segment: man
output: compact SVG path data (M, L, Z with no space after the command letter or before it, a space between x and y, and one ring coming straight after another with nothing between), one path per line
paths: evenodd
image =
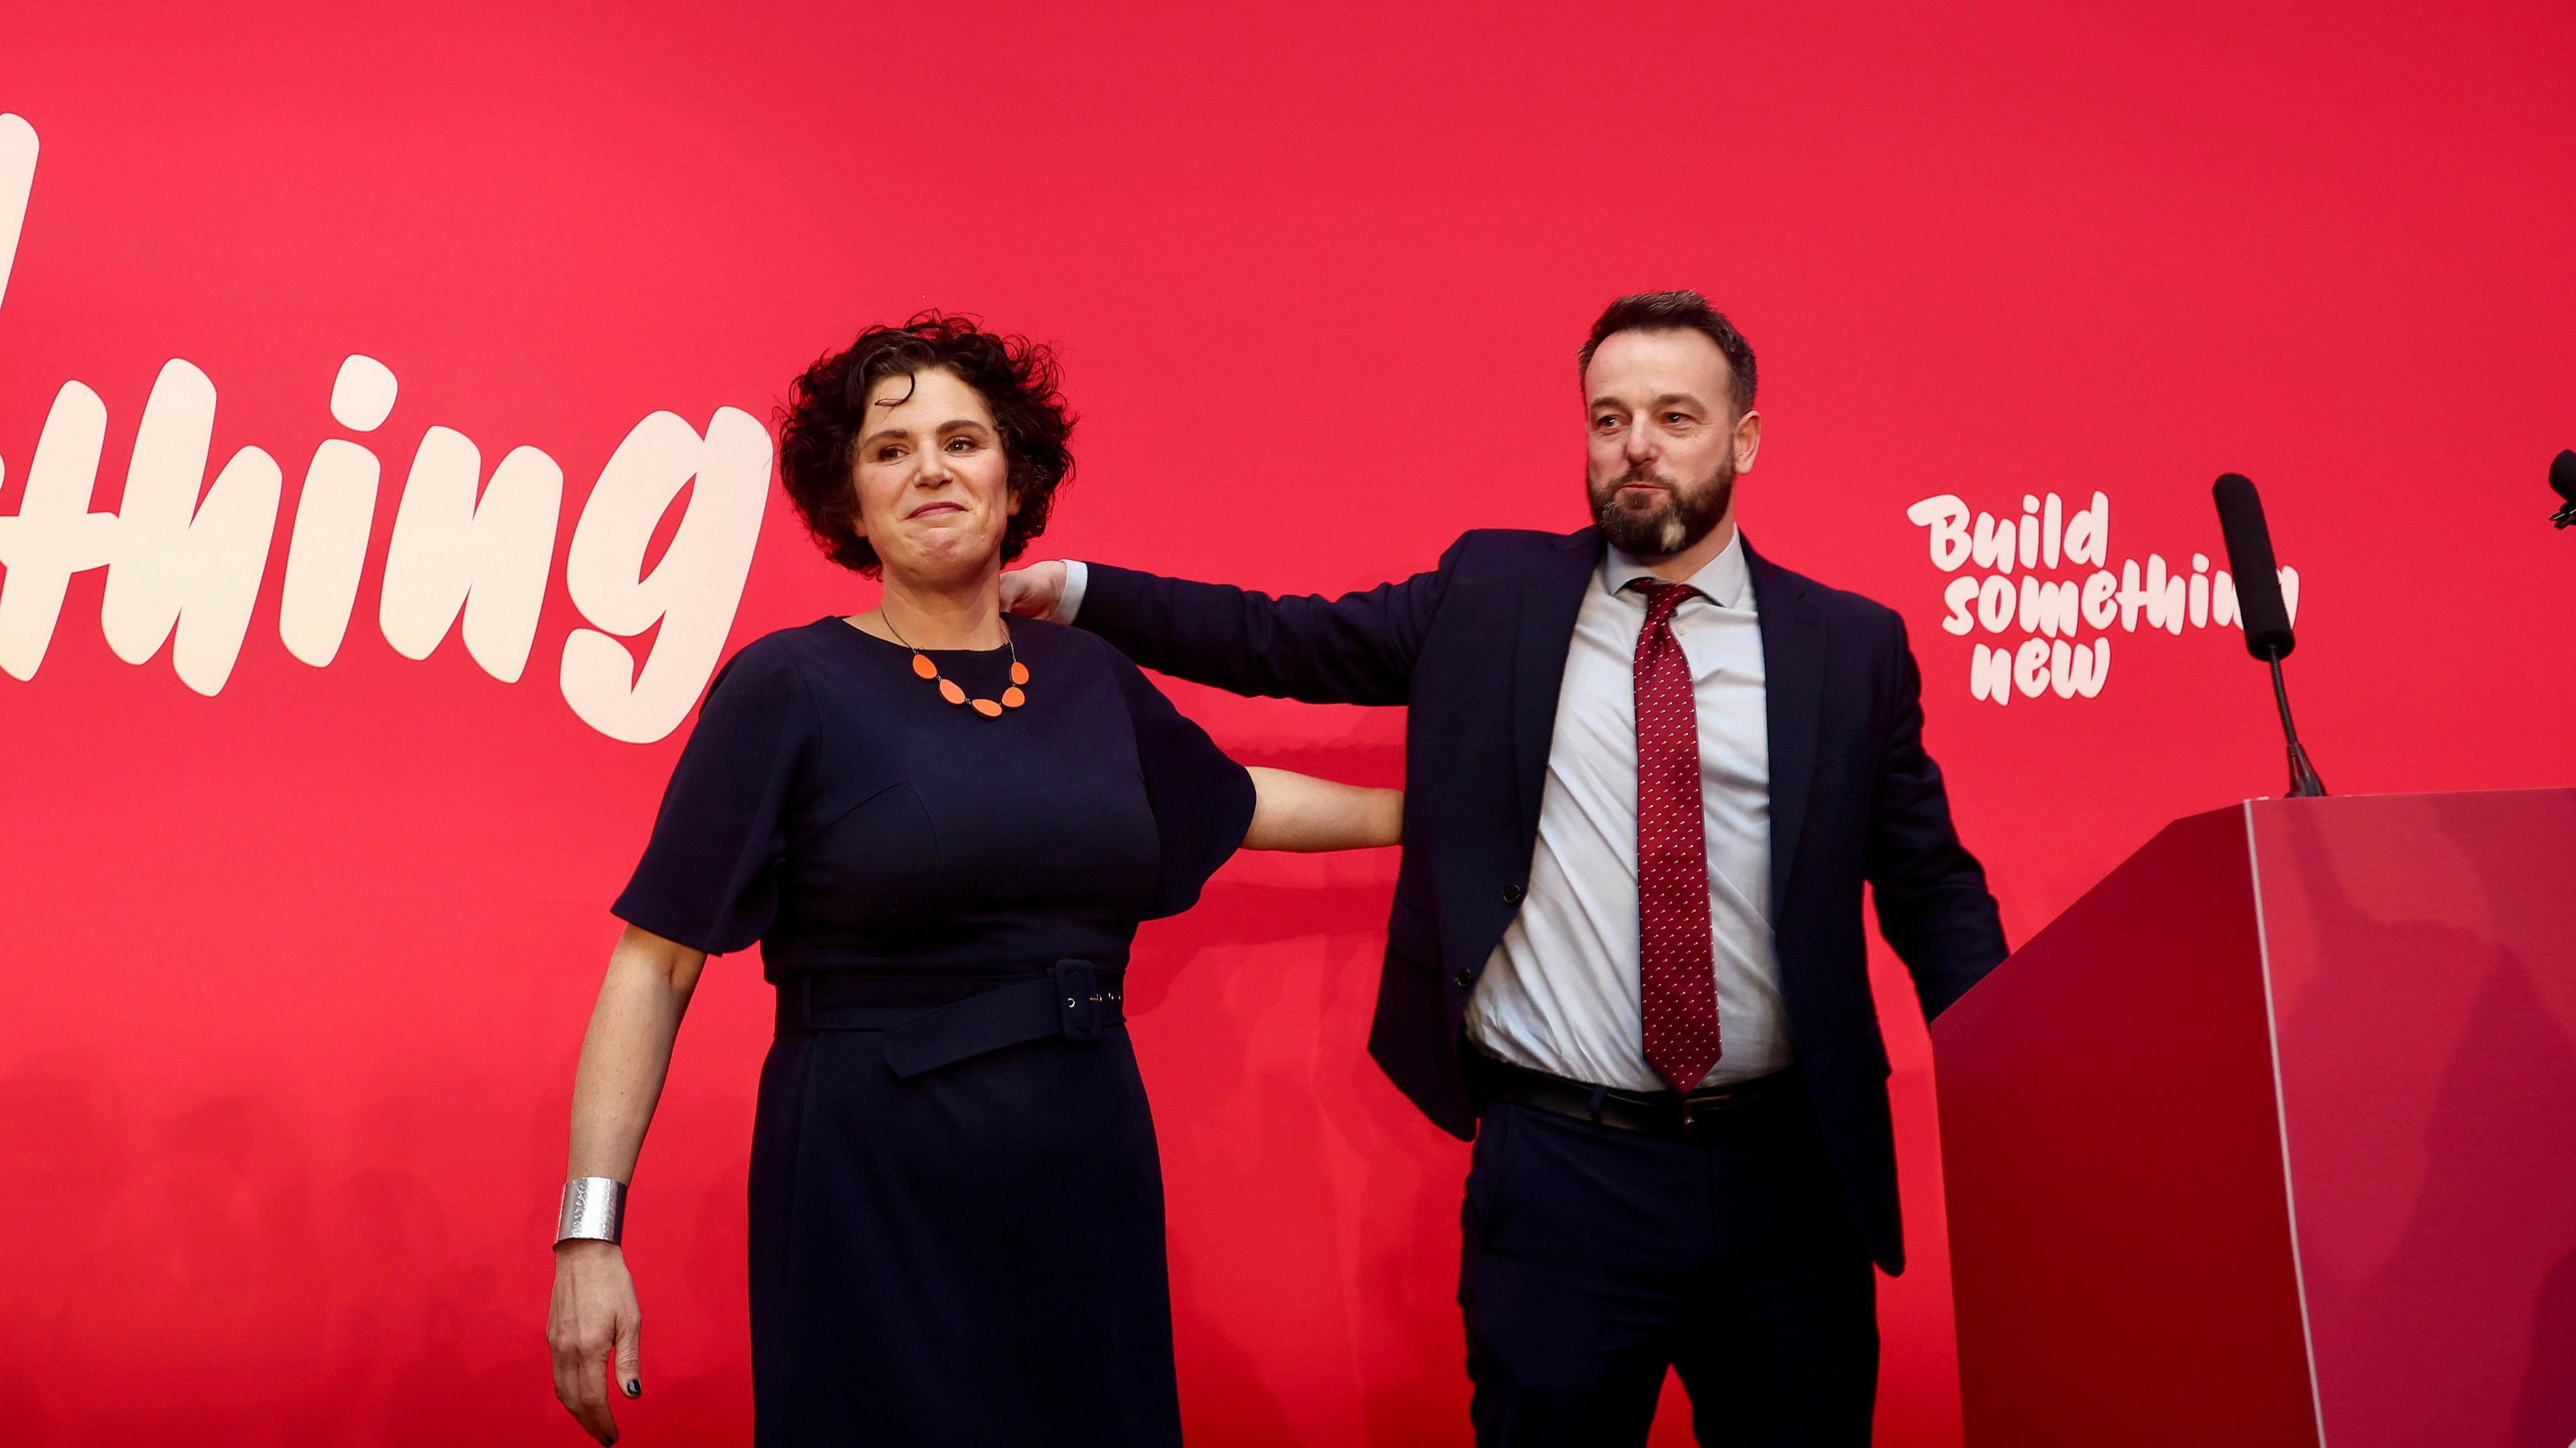
M1952 826L1940 773L1921 745L1920 677L1896 613L1776 566L1752 551L1735 526L1734 485L1757 459L1756 360L1734 327L1695 292L1627 296L1609 306L1580 352L1593 526L1568 536L1497 530L1466 533L1430 573L1338 599L1278 598L1096 565L1041 564L1005 578L1008 604L1094 629L1144 665L1241 693L1409 707L1404 844L1370 1049L1392 1080L1440 1126L1476 1141L1466 1192L1461 1285L1478 1442L1489 1445L1643 1444L1667 1365L1683 1379L1703 1444L1867 1444L1878 1356L1871 1263L1902 1270L1886 1059L1866 975L1862 885L1930 1016L1955 1000L2007 954L1994 902Z

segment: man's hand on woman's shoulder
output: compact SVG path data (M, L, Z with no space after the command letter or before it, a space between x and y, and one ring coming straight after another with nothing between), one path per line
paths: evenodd
M1006 612L1043 619L1051 617L1060 606L1067 578L1066 565L1060 561L1049 560L1002 573L999 580L1001 606Z

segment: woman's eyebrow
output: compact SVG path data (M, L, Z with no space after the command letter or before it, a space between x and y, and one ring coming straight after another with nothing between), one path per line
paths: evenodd
M898 440L909 436L910 429L898 427L888 427L869 434L860 439L858 446L863 447L869 446L881 440L893 439ZM989 430L988 425L976 418L955 418L941 424L935 431L941 435L963 429Z

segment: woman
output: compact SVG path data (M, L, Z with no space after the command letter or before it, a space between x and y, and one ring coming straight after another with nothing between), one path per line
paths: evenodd
M754 1402L760 1444L1177 1444L1160 1174L1147 1102L1122 1022L1120 982L1137 922L1183 910L1234 848L1317 850L1396 844L1401 796L1234 765L1124 658L1088 633L1001 615L998 570L1039 533L1071 461L1052 359L1044 349L929 313L901 328L874 328L800 377L782 435L781 477L815 538L837 563L884 578L879 608L770 634L741 649L714 681L632 880L613 909L626 922L590 1023L575 1083L570 1168L549 1331L558 1397L603 1444L616 1440L606 1381L639 1395L635 1297L604 1202L622 1198L704 957L758 943L778 997L778 1034L762 1073L749 1176Z

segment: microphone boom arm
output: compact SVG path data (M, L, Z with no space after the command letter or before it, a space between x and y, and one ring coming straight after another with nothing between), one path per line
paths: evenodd
M2327 792L2298 739L2292 718L2279 654L2274 652L2267 655L2281 723L2285 733L2287 758L2291 776L2291 785L2287 798L2325 797ZM2576 505L2571 505L2570 512L2576 512Z

